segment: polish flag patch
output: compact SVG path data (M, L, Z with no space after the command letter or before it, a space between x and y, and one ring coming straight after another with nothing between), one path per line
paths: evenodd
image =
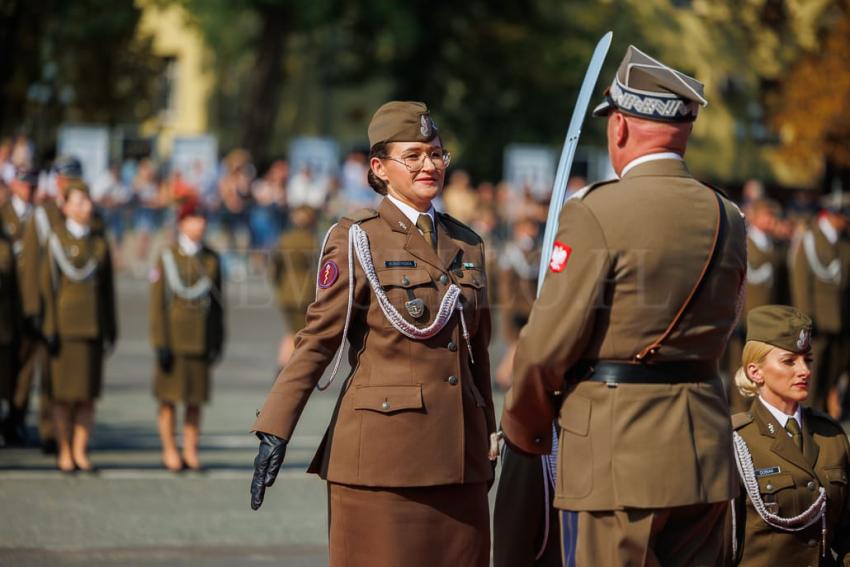
M563 271L567 264L572 252L572 248L558 241L553 244L553 249L550 258L549 266L550 270L556 273Z

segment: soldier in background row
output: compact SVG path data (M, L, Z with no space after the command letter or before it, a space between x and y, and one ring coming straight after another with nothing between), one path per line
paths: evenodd
M498 280L499 304L501 308L502 335L507 344L506 352L497 369L495 377L497 383L503 390L510 387L513 362L519 332L528 320L532 305L536 297L540 251L537 245L539 226L535 219L528 217L517 219L512 228L512 238L506 245L498 261Z
M15 393L15 405L18 411L25 415L35 376L40 375L39 392L38 429L42 448L47 453L55 452L56 444L53 428L53 418L50 403L50 369L42 327L44 316L44 299L41 294L39 273L45 257L48 240L53 232L65 224L61 208L63 204L63 194L71 184L78 183L82 177L82 165L76 158L65 156L57 159L53 166L53 174L57 191L54 195L44 194L41 201L34 209L24 231L21 258L21 293L23 312L31 346L30 355L23 362ZM93 213L92 226L97 233L98 222Z
M50 358L50 373L55 432L59 451L57 465L61 472L92 471L93 467L88 457L88 445L94 413L94 402L101 394L103 377L103 358L113 350L117 335L117 323L110 247L105 235L92 229L93 205L86 186L80 182L65 186L62 201L63 224L54 227L48 239L44 261L40 269L41 291L44 301L44 333Z
M753 308L780 302L778 296L782 286L780 279L784 273L781 267L784 263L785 249L775 237L781 211L779 204L774 200L762 197L748 204L745 210L747 221L747 273L744 309L735 332L731 335L725 354L728 382L727 390L732 412L746 411L750 401L741 396L732 379L740 366L741 354L746 333L745 322L746 316Z
M791 287L794 306L814 320L813 358L815 362L809 400L812 407L827 411L835 419L841 418L842 406L837 387L840 378L848 369L850 357L850 295L850 241L845 234L850 223L850 197L838 194L824 199L822 211L805 229L794 246L791 263Z
M162 252L151 275L150 322L151 341L157 356L154 381L154 395L159 402L158 425L162 448L162 460L166 469L177 472L185 467L199 471L202 467L198 454L202 405L210 400L211 367L222 357L224 340L222 269L220 256L205 244L206 220L198 201L190 200L183 203L177 212L177 241ZM185 404L182 459L175 440L176 404Z
M315 234L316 210L306 205L293 209L290 219L293 226L280 237L272 256L272 264L270 274L276 295L276 299L282 313L286 327L286 333L282 339L278 353L278 363L281 368L286 365L294 349L294 335L304 327L307 308L315 298L316 264L319 251Z
M19 284L23 274L23 238L26 225L32 213L32 200L37 179L35 173L25 170L19 170L9 182L10 197L0 208L0 223L14 257L15 272L14 286L3 287L0 291L6 299L12 300L16 303L15 314L22 317L22 299ZM4 390L4 397L9 403L8 414L3 424L2 434L7 445L23 443L26 438L25 418L26 414L26 403L15 403L16 384L21 381L27 384L31 384L35 366L36 351L38 346L38 330L32 323L25 327L18 318L8 320L17 330L14 339L16 349L13 366L4 366L3 372L15 372Z

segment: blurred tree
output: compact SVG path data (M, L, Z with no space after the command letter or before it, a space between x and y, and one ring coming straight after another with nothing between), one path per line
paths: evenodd
M42 151L54 144L56 127L63 121L89 122L107 124L136 123L155 113L155 95L161 62L151 54L150 46L137 38L136 31L140 13L133 0L113 0L107 10L99 0L0 0L0 132L18 128L33 136Z

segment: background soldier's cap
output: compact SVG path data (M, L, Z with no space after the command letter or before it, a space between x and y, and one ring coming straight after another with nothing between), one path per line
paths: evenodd
M36 185L38 182L38 177L37 173L33 170L26 168L20 168L16 170L15 179L21 182L27 183L31 185Z
M65 177L78 179L82 178L82 164L75 156L60 156L54 163L53 170L59 175Z
M436 137L438 128L431 118L428 108L424 103L412 101L391 101L381 106L375 113L368 127L368 134L370 146L383 142L427 142Z
M845 215L850 217L850 194L846 194L842 192L835 192L822 198L821 203L822 208L828 211Z
M697 80L671 68L630 45L611 85L605 92L605 100L594 109L593 116L605 116L613 110L617 110L626 114L650 120L669 122L691 122L695 120L700 106L706 106L708 103L704 96L704 85Z
M188 217L201 217L205 216L200 201L196 198L187 198L180 203L177 212L176 218L178 223Z
M747 341L760 341L796 353L805 353L811 350L812 319L796 309L783 305L768 305L752 309L747 316Z

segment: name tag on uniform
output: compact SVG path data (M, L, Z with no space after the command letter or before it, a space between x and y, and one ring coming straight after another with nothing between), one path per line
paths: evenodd
M755 471L755 476L758 478L778 474L781 472L781 468L778 466L772 467L759 469Z
M385 267L390 268L403 267L407 268L411 268L416 267L416 262L408 260L399 260L395 261L385 261Z

